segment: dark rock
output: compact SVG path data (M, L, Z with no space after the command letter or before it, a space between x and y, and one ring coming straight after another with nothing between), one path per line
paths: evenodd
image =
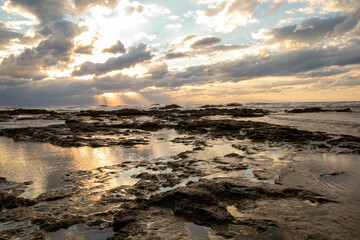
M15 196L15 195L0 191L0 212L2 208L9 209L16 208L22 206L31 206L35 204L36 202L32 200L27 199L20 197Z
M331 173L326 173L318 175L321 177L330 176L336 176L345 174L345 172L333 172Z
M242 104L236 103L230 103L225 106L232 107L237 107L242 106Z
M351 112L353 111L349 108L344 108L346 109L342 109L334 110L337 112Z
M309 113L322 112L326 111L319 107L309 107L311 108L295 109L291 110L287 110L284 112L293 113Z
M157 109L161 110L176 109L182 108L182 107L176 104L169 104L171 105L167 105L163 107L160 107Z

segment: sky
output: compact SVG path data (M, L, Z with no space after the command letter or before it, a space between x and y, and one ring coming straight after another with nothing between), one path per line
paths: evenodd
M91 105L147 105L156 103L199 104L218 104L234 102L269 102L360 101L360 0L183 0L179 1L159 0L0 0L0 107L37 107Z

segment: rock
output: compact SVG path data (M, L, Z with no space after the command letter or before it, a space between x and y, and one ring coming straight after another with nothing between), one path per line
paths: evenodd
M36 202L32 200L27 199L20 197L15 196L15 195L0 191L0 212L2 208L9 209L16 208L22 206L31 206L35 204Z
M308 108L304 108L302 109L298 108L300 109L287 110L284 112L291 113L309 113L322 112L326 111L319 107L312 107Z
M171 105L167 105L163 107L160 107L157 109L161 110L176 109L182 108L182 107L176 104L169 104Z

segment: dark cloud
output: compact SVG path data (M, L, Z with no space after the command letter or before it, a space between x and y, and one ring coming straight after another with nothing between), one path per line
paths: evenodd
M4 23L0 22L0 50L3 50L10 46L14 44L14 43L11 42L14 40L18 40L17 43L18 44L23 44L25 45L33 43L37 39L31 39L33 38L26 37L22 34L17 32L12 29L8 28Z
M243 49L250 47L249 45L233 45L229 44L227 45L219 45L213 46L209 48L207 48L211 51L221 51L223 52L236 50Z
M147 74L151 79L160 79L165 77L168 73L168 67L166 63L159 65L151 67L148 71Z
M108 59L105 63L98 63L86 62L81 65L79 70L75 70L72 74L74 76L80 76L94 74L98 75L104 74L108 72L116 70L120 70L131 67L139 63L143 62L152 58L151 52L147 48L145 44L140 44L136 47L133 47L129 49L127 53L116 58L112 58Z
M66 14L82 13L94 6L99 5L113 9L117 6L119 0L106 0L108 1L100 0L9 0L9 7L16 8L29 13L35 16L39 19L41 23L47 23L53 21L57 21L63 19Z
M168 59L175 59L188 57L190 56L186 53L178 52L170 52L166 54L165 58Z
M58 1L60 0L10 0L9 3L11 7L17 8L24 11L29 13L35 16L43 23L51 21L61 20L66 13L72 13L72 8L70 2L66 0Z
M187 68L183 71L173 74L169 78L172 82L161 82L162 86L180 86L186 84L199 84L208 83L214 81L231 81L236 82L256 78L272 76L294 76L294 74L301 77L312 77L311 74L319 76L332 75L340 74L340 71L326 69L326 68L360 64L360 56L358 53L360 50L360 46L352 48L340 48L330 47L328 48L300 49L293 51L272 54L266 53L262 55L244 57L243 59L208 65L195 66Z
M23 37L23 35L19 33L12 31L6 27L3 23L0 22L0 50L5 49L6 49L6 46L10 45L11 40L19 38L17 39L19 39Z
M54 66L60 63L67 64L70 62L70 58L73 52L74 45L72 39L76 36L81 33L81 29L74 23L67 21L59 21L54 23L45 25L43 29L48 38L44 40L35 48L27 48L19 55L12 54L8 57L4 59L0 66L0 76L6 77L25 78L35 80L41 79L47 76L43 71L50 67Z
M117 40L117 43L110 47L111 48L106 48L101 51L104 53L114 53L112 54L121 53L125 53L126 51L126 50L123 43L121 41Z
M201 48L205 48L209 46L211 46L217 44L221 42L221 38L215 37L205 37L195 42L191 45L191 48L196 49Z
M248 45L234 45L228 44L226 45L220 45L210 46L206 48L202 48L191 50L193 51L181 52L174 52L170 51L165 55L165 59L169 59L169 60L173 59L188 58L195 57L199 55L211 55L223 52L231 51L248 48L250 46Z
M350 14L350 16L345 19L345 21L335 27L334 32L339 35L340 35L349 31L353 29L359 24L360 20L360 8Z
M75 53L89 55L91 55L94 48L94 46L92 45L81 45L79 46L75 49Z
M360 55L357 53L360 51L360 47L355 48L338 48L330 47L328 48L300 49L298 50L269 55L259 56L250 56L245 59L226 64L220 69L218 71L230 77L233 77L241 79L246 79L267 76L290 76L296 73L305 72L321 68L333 66L342 66L356 64L360 64Z
M285 26L280 28L275 28L270 30L265 33L265 35L273 37L267 42L271 44L281 42L287 40L292 40L300 42L313 42L318 40L325 39L327 35L332 33L336 26L345 21L346 18L343 16L338 16L338 17L322 19L317 18L313 18L305 21L302 24L298 25Z
M308 73L302 75L302 77L311 77L309 78L318 77L325 77L332 76L344 73L347 71L345 69L341 69L335 68L337 69L329 69L317 71L312 71Z

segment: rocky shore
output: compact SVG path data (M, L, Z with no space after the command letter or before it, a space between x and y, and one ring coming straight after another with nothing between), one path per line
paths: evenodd
M355 233L339 233L327 209L336 209L341 201L314 188L291 182L290 174L300 174L290 165L276 163L276 161L291 161L296 155L304 152L359 155L360 151L360 138L347 135L332 135L319 132L311 132L272 124L242 120L242 118L265 116L272 113L266 110L241 108L234 104L225 108L206 106L193 110L185 110L175 104L146 110L130 109L107 111L57 112L42 110L12 110L0 112L0 121L13 121L24 118L63 120L64 124L51 125L43 127L11 128L0 130L0 136L9 137L17 141L29 141L42 142L64 147L103 147L116 146L133 147L151 144L153 133L164 129L176 131L180 136L169 141L189 146L192 150L185 151L176 155L138 161L123 161L117 165L64 173L60 176L65 186L43 193L32 200L21 197L33 182L16 183L0 177L0 239L61 239L62 234L67 234L71 237L80 236L90 240L92 235L104 239L197 239L200 235L220 239L336 239L338 233L350 237ZM280 159L271 158L260 154L275 149L289 152ZM231 150L215 155L208 153L217 144ZM347 172L322 172L318 177L340 177ZM231 119L213 119L209 117L225 116Z

